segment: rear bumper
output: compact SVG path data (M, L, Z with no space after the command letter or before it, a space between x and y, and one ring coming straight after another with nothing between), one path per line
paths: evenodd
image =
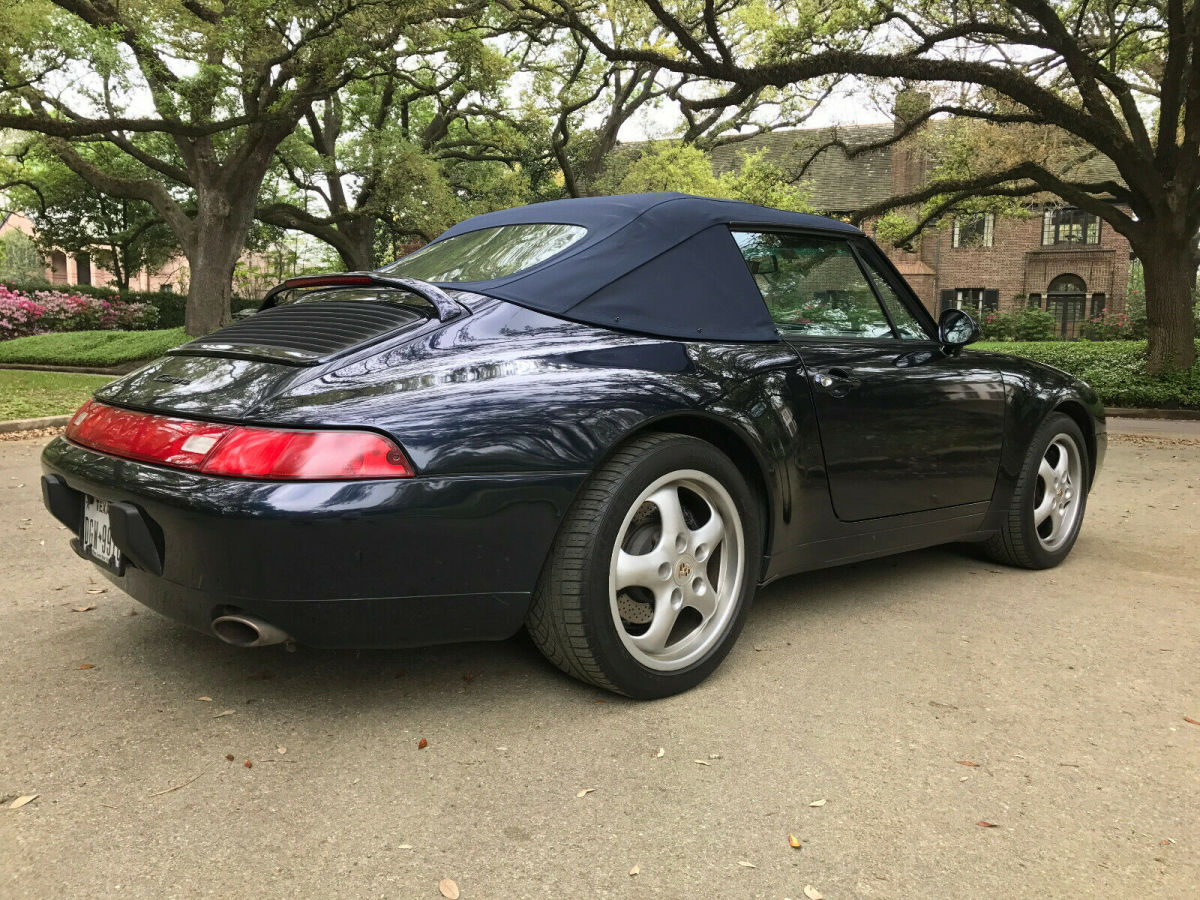
M283 629L299 642L318 647L400 647L507 637L519 629L557 527L585 474L491 475L370 481L280 483L236 481L123 460L90 451L58 438L43 451L43 488L49 510L78 536L84 494L111 501L114 540L128 559L121 575L96 567L131 596L162 614L212 635L211 620L232 610L253 614Z

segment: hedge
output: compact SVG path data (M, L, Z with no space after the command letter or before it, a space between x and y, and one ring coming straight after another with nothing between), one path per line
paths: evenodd
M164 330L138 331L86 331L43 334L0 342L0 363L13 364L92 367L106 367L152 359L160 356L168 350L189 340L182 328Z
M1187 371L1155 378L1145 373L1147 341L1075 342L1048 341L1020 343L978 343L971 348L1012 354L1052 366L1089 382L1106 405L1121 407L1170 408L1200 409L1200 361Z
M48 288L44 283L28 284L5 282L12 290L27 293L45 290L57 290L110 300L119 298L123 301L150 304L159 310L158 327L165 329L181 327L185 324L186 295L154 291L119 291L115 288L86 285L53 285ZM234 313L244 309L256 309L262 300L250 298L232 297L231 306Z

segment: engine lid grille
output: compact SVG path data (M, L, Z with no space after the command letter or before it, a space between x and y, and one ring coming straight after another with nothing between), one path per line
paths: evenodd
M303 365L313 365L400 330L406 330L429 320L412 306L375 302L348 300L301 302L268 309L170 351L172 355L226 356Z

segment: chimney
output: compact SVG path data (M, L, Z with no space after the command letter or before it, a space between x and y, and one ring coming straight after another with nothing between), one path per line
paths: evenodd
M931 107L931 96L928 92L906 87L900 90L896 95L893 107L894 127L897 132L901 131L919 117L929 111Z
M919 140L915 136L924 128L924 124L916 127L913 133L891 146L891 186L893 196L911 193L919 189L927 179L926 159ZM894 133L898 134L931 108L931 95L927 92L907 87L898 92L894 101Z

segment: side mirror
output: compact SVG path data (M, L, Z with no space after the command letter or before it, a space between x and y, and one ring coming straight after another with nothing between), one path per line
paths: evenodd
M939 341L947 350L958 350L965 346L978 340L981 334L980 328L976 321L968 314L959 309L952 308L943 311L940 316L938 326Z

